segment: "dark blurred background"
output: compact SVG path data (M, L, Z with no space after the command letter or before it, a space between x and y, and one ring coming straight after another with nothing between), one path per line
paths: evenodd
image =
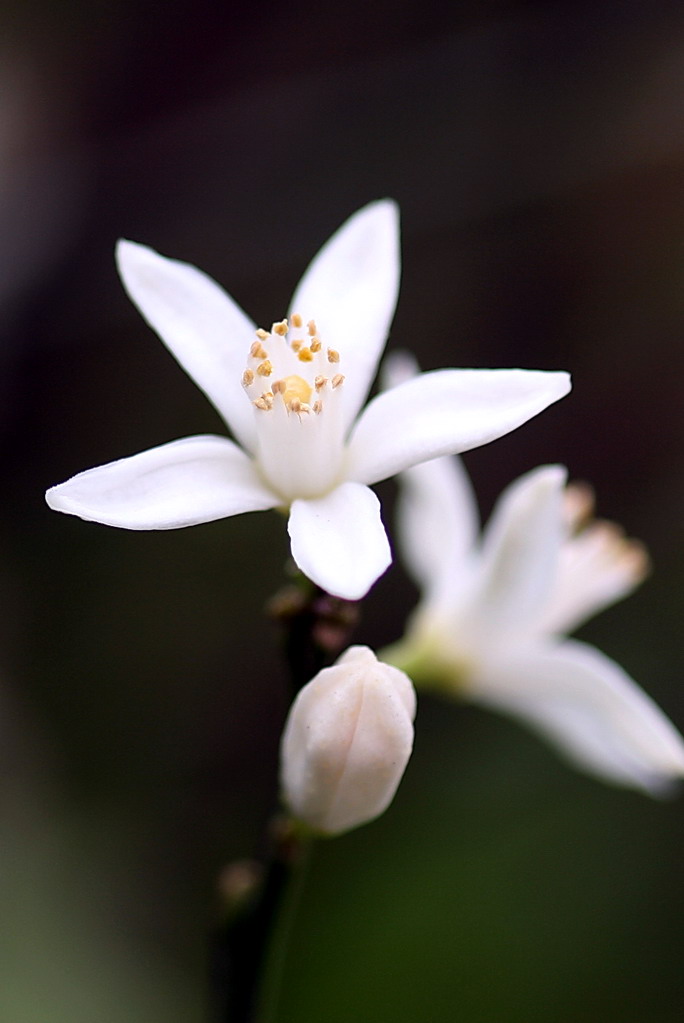
M205 2L5 0L0 13L0 418L5 484L0 516L0 1019L9 1023L199 1023L204 1019L208 936L219 915L216 880L227 861L260 851L287 692L276 633L262 607L280 582L288 545L279 517L263 513L161 535L128 533L53 514L43 505L44 488L90 466L190 433L222 431L219 418L133 309L115 275L112 246L123 235L203 267L262 324L284 315L296 279L320 245L349 214L372 198L392 196L403 214L403 286L390 344L416 349L423 365L563 367L574 375L574 394L511 436L466 457L486 514L502 486L537 463L558 461L597 487L600 514L620 521L651 548L655 573L638 594L585 627L581 635L615 657L684 728L680 671L684 522L682 369L684 348L684 11L679 2L536 3L486 0L444 6L428 0L234 5ZM452 1023L675 1023L684 997L683 799L661 803L575 775L535 738L505 719L425 698L420 703L415 754L394 805L382 820L319 848L287 960L282 1023ZM367 599L356 639L378 647L398 637L416 594L396 564ZM388 522L395 490L380 487Z

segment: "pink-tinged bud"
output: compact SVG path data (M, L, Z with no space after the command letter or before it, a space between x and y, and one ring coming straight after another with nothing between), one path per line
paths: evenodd
M412 683L404 672L379 661L369 647L355 646L348 649L333 666L324 669L300 691L290 710L281 742L281 782L284 800L295 817L318 832L329 835L338 834L374 819L386 809L393 797L411 754L416 700Z

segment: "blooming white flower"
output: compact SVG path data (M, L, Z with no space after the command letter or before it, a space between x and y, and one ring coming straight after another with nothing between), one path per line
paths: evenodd
M403 473L399 508L400 540L406 563L424 594L402 641L381 655L408 672L414 680L508 713L537 728L577 765L610 781L658 793L674 778L684 776L684 740L658 707L617 664L592 646L563 637L588 617L629 593L645 575L649 564L644 550L611 523L591 520L592 500L588 489L565 485L566 473L561 466L543 466L519 478L504 491L480 540L475 500L463 465L457 458L441 458Z
M274 508L288 509L292 556L302 572L328 592L347 599L360 599L389 565L391 556L378 501L368 486L426 459L482 445L510 431L567 393L570 383L566 373L513 370L445 370L424 374L374 398L359 415L373 379L395 309L400 275L398 212L392 201L377 201L358 211L335 233L312 262L295 291L289 315L266 332L258 329L217 284L193 266L162 257L149 248L124 240L117 245L118 268L128 294L161 339L218 410L240 445L218 436L190 436L84 472L46 492L50 507L82 518L129 529L168 529L202 523L244 512Z
M289 712L281 744L281 782L284 801L296 818L322 834L338 834L374 819L385 810L393 798L412 751L416 697L411 681L403 672L379 661L369 647L355 646L348 649L333 666L323 670L299 692Z

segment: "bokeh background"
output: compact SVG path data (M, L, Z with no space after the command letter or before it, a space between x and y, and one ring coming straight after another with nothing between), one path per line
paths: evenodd
M679 2L532 3L465 0L445 8L433 0L261 3L5 0L0 11L0 410L4 484L0 516L0 1019L9 1023L199 1023L206 1018L207 947L220 912L216 878L229 860L258 853L272 800L278 737L286 707L286 678L263 606L280 582L288 548L278 516L259 514L162 535L125 533L48 512L42 491L79 470L192 432L222 432L217 416L130 305L114 273L113 244L122 235L199 265L223 283L259 323L282 316L300 272L324 240L352 211L375 197L394 196L402 208L404 280L390 345L414 348L423 365L561 367L574 374L574 394L516 433L466 457L485 513L510 479L541 462L558 461L597 487L599 511L648 543L656 571L640 592L584 628L581 635L615 657L684 728L681 664L684 567L684 401L684 10ZM415 754L396 800L382 820L318 849L286 963L282 1022L663 1023L679 1021L682 1003L684 798L660 803L583 778L513 722L425 697L420 703ZM416 593L396 563L370 594L355 639L379 647L398 636ZM388 521L395 490L380 487Z

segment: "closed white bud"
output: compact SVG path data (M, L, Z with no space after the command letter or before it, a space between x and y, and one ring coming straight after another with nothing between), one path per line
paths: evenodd
M416 700L412 683L404 672L379 661L369 647L355 646L348 649L333 666L324 669L300 691L290 710L281 742L281 782L284 800L295 817L320 833L332 835L341 833L378 817L391 802L411 754Z

